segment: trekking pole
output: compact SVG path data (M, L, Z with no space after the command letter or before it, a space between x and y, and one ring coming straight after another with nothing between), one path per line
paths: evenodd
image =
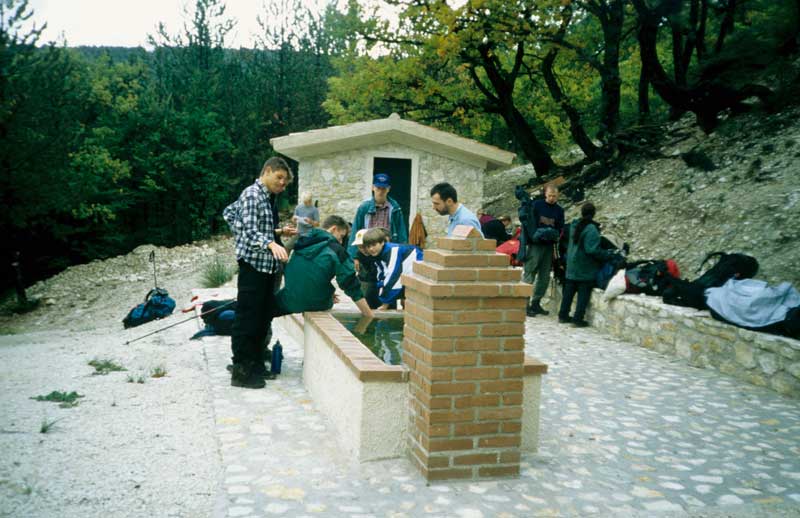
M187 322L193 319L207 315L226 307L236 302L236 298L227 303L209 310L198 315L193 316L181 321L172 324L156 330L147 334L125 342L124 345L127 345L134 342L158 333L165 330Z
M157 281L156 272L155 251L156 250L152 250L149 255L149 262L153 263L154 285L155 288L158 288Z

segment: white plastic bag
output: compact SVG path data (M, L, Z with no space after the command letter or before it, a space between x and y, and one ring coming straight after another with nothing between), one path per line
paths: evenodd
M609 301L624 293L626 289L625 272L624 268L618 271L610 280L604 292L603 296L604 300Z

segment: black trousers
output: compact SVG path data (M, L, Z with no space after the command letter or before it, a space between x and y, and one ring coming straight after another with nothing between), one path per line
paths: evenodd
M591 296L595 281L576 281L567 279L564 284L561 304L558 316L563 319L568 318L574 297L577 291L577 302L575 312L573 318L574 321L583 321Z
M237 308L233 325L231 342L232 352L232 363L249 367L258 363L263 364L265 350L264 343L271 324L275 303L274 291L275 275L258 271L245 261L238 260L239 270L237 283L238 293Z

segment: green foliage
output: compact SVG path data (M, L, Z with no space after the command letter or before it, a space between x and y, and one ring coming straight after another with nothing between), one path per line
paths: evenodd
M120 365L115 363L111 360L102 360L94 359L90 361L89 360L88 365L95 368L95 372L91 373L94 375L105 375L110 372L125 371L126 369Z
M146 376L144 373L140 373L137 375L129 374L126 378L126 382L130 383L134 383L143 384L146 382Z
M765 76L778 78L778 94L787 100L799 91L797 74L787 74L786 60L775 59L780 52L797 52L797 36L800 31L800 5L794 0L730 2L691 0L668 2L607 0L529 1L471 0L451 8L452 3L393 0L400 13L397 22L391 24L361 9L351 13L351 26L375 46L344 54L335 62L337 74L329 80L329 94L323 106L336 123L386 116L394 110L404 116L504 147L510 135L518 142L527 129L553 153L575 145L575 123L567 115L572 107L580 125L591 138L603 138L601 145L614 147L614 136L647 119L655 123L683 112L674 107L675 99L665 100L655 95L650 77L640 89L641 55L637 32L641 22L640 5L658 11L657 52L663 66L679 88L716 82L734 90ZM559 100L544 83L542 69L546 54L555 52L552 71L564 97ZM515 129L496 104L502 93L522 114Z
M53 430L55 424L63 419L63 418L52 420L50 420L45 417L42 420L39 431L40 433L44 434L48 433ZM29 494L29 492L25 494Z
M81 395L74 391L70 392L53 391L45 396L39 395L41 396L32 397L31 399L38 401L60 402L59 407L64 408L71 408L77 406L79 402L78 399L86 396Z
M265 2L256 46L249 49L225 49L225 39L234 27L221 0L189 1L185 27L171 35L162 27L151 37L152 49L37 47L39 29L29 29L30 11L25 0L0 0L0 227L9 251L20 250L26 271L45 275L74 263L124 253L143 243L170 246L209 236L226 229L220 213L257 174L261 164L271 154L270 139L293 132L387 116L393 113L530 156L538 154L547 169L549 156L575 146L577 124L592 145L614 146L614 132L624 133L647 118L654 123L683 113L661 97L665 89L647 87L649 113L640 112L639 81L643 51L636 32L642 21L639 8L673 7L656 19L656 55L666 74L684 92L716 83L733 88L766 81L776 91L774 104L793 102L800 96L800 81L795 66L800 16L797 0L750 0L738 3L697 0L664 3L647 0L469 0L465 2L389 1L400 13L391 24L356 0L338 8L332 3L320 14L310 13L301 0ZM552 74L564 98L555 98L542 68L553 52ZM710 5L704 34L691 6ZM685 66L673 56L687 50Z
M154 367L150 372L150 377L155 378L161 378L166 376L167 374L167 370L165 366L161 365Z
M205 288L213 288L221 286L231 280L236 272L234 268L228 266L222 262L218 257L212 262L207 264L202 274L202 286Z
M38 32L23 29L30 11L22 0L1 0L3 25L0 31L0 173L0 226L10 250L20 250L26 273L50 274L72 263L124 253L143 243L171 246L207 237L226 229L220 213L257 174L263 161L271 154L270 138L327 125L327 115L320 108L332 70L331 56L346 49L353 36L340 39L347 17L330 7L323 15L310 15L299 0L265 4L263 31L256 49L224 49L225 38L233 26L221 0L197 0L187 7L186 25L178 34L169 34L162 26L151 39L155 49L149 53L142 49L35 47ZM341 24L334 32L329 25Z

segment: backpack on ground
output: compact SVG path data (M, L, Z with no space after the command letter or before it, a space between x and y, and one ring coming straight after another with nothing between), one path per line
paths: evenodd
M216 335L222 335L231 336L233 324L237 307L237 303L236 299L230 299L228 300L211 300L203 303L201 310L201 317L206 327L211 327Z
M670 285L664 290L662 298L663 302L667 304L686 307L690 307L701 310L707 308L704 292L705 288L700 284L681 279L673 279Z
M700 265L698 272L702 269L703 265L713 257L718 256L717 262L700 277L691 282L685 281L675 282L663 292L663 301L668 304L699 309L708 309L704 293L706 289L711 288L721 287L731 278L741 279L752 278L758 271L759 266L758 262L754 257L737 253L730 254L722 252L712 252L707 255Z
M759 267L759 263L754 257L747 255L738 253L712 252L707 255L698 269L699 272L705 263L714 256L720 256L715 264L699 278L693 281L704 288L720 287L726 283L730 278L742 279L751 278L757 274Z
M123 324L125 329L138 326L145 323L168 316L173 312L176 304L165 289L156 287L149 291L145 298L144 302L131 309L127 315L123 320Z
M645 260L632 262L627 264L625 279L626 281L626 293L642 293L650 295L662 295L665 289L671 284L673 280L680 277L680 272L675 261L671 259L666 260Z

